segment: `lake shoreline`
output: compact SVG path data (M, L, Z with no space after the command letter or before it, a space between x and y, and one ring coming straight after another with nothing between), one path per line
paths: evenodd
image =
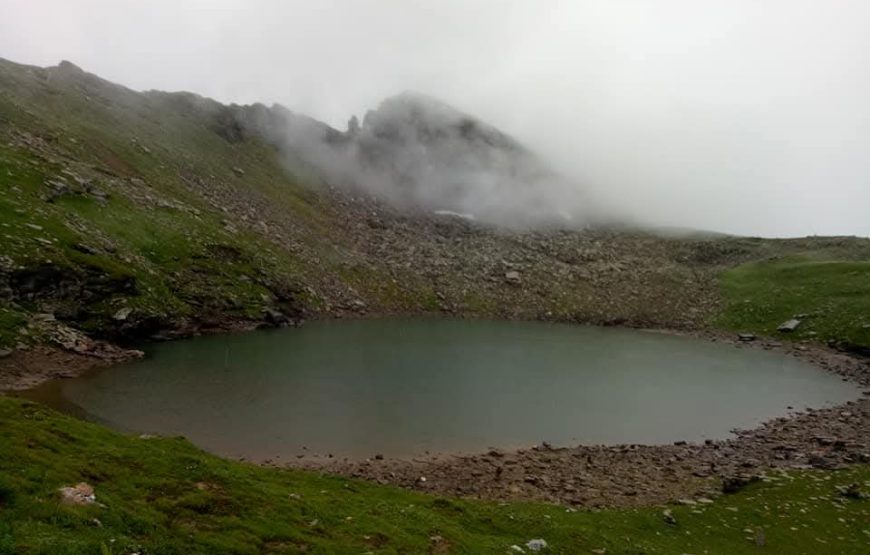
M407 459L375 456L367 459L335 458L308 456L289 461L260 460L256 464L296 468L362 479L431 493L504 501L535 500L582 507L629 507L668 502L677 499L708 498L717 494L716 478L748 477L779 468L836 468L845 464L870 462L870 451L865 443L870 436L870 390L858 400L828 408L792 413L740 432L733 439L669 445L585 445L558 449L545 444L516 450L492 450L475 454L440 453ZM0 388L10 391L29 389L50 379L75 377L95 368L104 368L141 355L136 351L117 350L116 356L102 358L51 348L41 347L14 353L0 360ZM629 329L691 337L751 349L762 349L790 355L865 388L870 388L870 365L866 360L819 345L787 343L761 338L743 343L734 334L718 330L680 330L622 326ZM242 332L256 327L236 324L215 330L198 330L197 334Z
M736 333L715 328L651 327L643 322L564 319L544 316L536 318L514 317L487 317L439 312L410 314L385 312L359 311L338 313L270 323L259 320L227 318L211 321L206 325L187 323L158 333L149 341L176 341L200 336L248 333L263 329L301 326L308 322L327 320L366 320L399 317L446 319L512 321L532 321L583 326L609 327L687 337L784 353L797 357L846 378L862 386L870 386L870 378L860 371L847 370L841 365L829 365L829 357L837 355L860 361L865 359L870 365L870 358L814 343L792 343L761 337L751 341L740 341ZM66 379L78 377L91 370L104 368L143 357L142 351L101 340L93 340L81 333L62 326L64 333L73 334L74 340L65 344L59 341L6 351L0 354L0 393L31 389L53 379Z
M668 445L583 445L559 448L543 444L516 450L494 449L476 454L439 453L408 459L375 456L362 460L322 457L302 457L290 462L257 461L265 465L304 469L366 480L436 494L500 501L540 501L580 507L634 507L683 500L687 503L720 495L722 481L733 480L738 484L782 469L836 469L850 464L870 462L870 388L858 399L827 408L796 411L747 430L735 430L735 438L694 443L681 441ZM657 333L677 334L732 344L740 348L755 348L781 352L803 360L865 388L870 387L870 362L826 347L784 343L761 339L745 343L722 331L689 332L669 330L648 330Z

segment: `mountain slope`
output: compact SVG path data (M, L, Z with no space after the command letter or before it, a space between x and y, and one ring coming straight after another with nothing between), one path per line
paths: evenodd
M389 99L354 132L341 132L279 106L228 106L188 93L136 92L98 78L69 63L42 69L0 60L0 351L46 342L89 355L103 352L88 337L124 343L152 336L163 337L327 315L437 312L480 317L536 318L631 325L700 328L708 325L719 309L718 272L740 262L783 253L835 248L851 257L867 257L867 241L844 239L766 241L736 238L665 238L639 231L602 228L579 231L511 231L432 212L435 208L461 212L469 194L461 183L435 195L446 204L426 204L431 183L414 181L423 168L452 168L464 176L494 158L512 175L550 175L528 150L492 128L415 94ZM410 203L365 193L371 167L390 174L389 187L408 185ZM447 136L463 136L476 156L458 159ZM525 178L493 184L507 189L484 197L515 197ZM393 162L422 145L420 155L398 169Z

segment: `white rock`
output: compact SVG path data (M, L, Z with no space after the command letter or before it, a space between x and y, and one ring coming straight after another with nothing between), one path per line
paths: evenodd
M113 316L116 321L125 321L129 316L132 312L132 308L124 307L117 311Z
M65 504L76 505L88 505L96 503L96 499L93 487L86 483L82 482L73 486L60 488L59 491L61 495L61 502Z

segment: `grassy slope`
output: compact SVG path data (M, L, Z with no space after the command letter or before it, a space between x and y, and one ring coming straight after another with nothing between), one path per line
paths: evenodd
M865 348L870 347L870 258L856 260L827 253L809 253L802 255L749 263L727 271L722 276L720 282L728 304L716 324L730 329L750 331L766 335L799 340L806 339L837 342ZM783 322L799 314L806 314L800 327L793 333L780 333L776 328Z
M808 472L774 476L774 480L722 498L709 507L673 507L678 525L665 524L660 508L625 511L569 512L554 506L529 504L500 505L438 498L339 478L265 468L225 460L203 453L182 439L129 437L61 415L33 403L0 397L0 553L97 553L102 545L117 553L212 553L305 552L314 553L505 553L511 544L522 544L532 538L545 538L556 553L591 553L593 549L632 554L865 553L870 542L870 502L839 497L836 487L857 481L870 488L870 466L832 473ZM58 504L57 488L83 481L95 486L98 501L106 506L72 507ZM757 546L758 531L763 530L764 547Z
M254 140L230 144L206 125L217 118L220 105L191 95L138 94L73 70L26 68L0 60L0 252L16 265L29 267L45 262L79 270L92 268L137 279L139 295L115 300L151 316L178 317L211 311L255 318L270 304L271 288L296 288L302 265L291 253L242 228L227 230L222 213L209 204L184 181L184 176L203 176L215 182L204 188L244 188L256 182L256 196L282 207L312 230L324 227L316 199L285 172L268 146ZM104 205L90 195L65 195L53 203L45 202L46 182L70 170L83 177L93 177L96 185L110 196ZM0 347L18 340L11 325L19 323L21 312L38 307L24 307L15 314L8 307L0 316ZM82 243L98 251L87 255L73 248ZM91 306L94 314L111 314L111 307ZM231 169L241 167L248 177L242 182ZM95 330L107 322L92 321L89 326ZM235 256L225 257L224 246L230 247ZM264 276L262 280L249 280L251 276Z

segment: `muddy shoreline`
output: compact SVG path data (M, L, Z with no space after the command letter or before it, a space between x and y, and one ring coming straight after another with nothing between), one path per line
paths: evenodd
M866 389L860 399L830 408L793 412L750 430L735 430L735 438L698 444L679 442L673 445L584 445L568 448L554 448L545 444L511 451L494 450L472 455L436 454L410 459L384 458L377 455L361 460L315 456L301 457L288 462L262 461L258 464L302 469L351 477L437 494L504 501L534 500L581 507L625 507L655 504L681 499L688 503L717 496L723 480L756 476L778 469L801 468L837 468L846 464L870 462L870 360L817 345L759 339L749 342L739 341L735 334L715 330L687 331L653 329L648 332L684 335L745 348L770 350L797 357ZM0 359L0 391L27 390L51 379L75 377L91 369L109 366L141 355L137 351L109 350L106 357L43 346L14 352ZM198 330L197 334L239 332L256 326L233 325L212 330Z

